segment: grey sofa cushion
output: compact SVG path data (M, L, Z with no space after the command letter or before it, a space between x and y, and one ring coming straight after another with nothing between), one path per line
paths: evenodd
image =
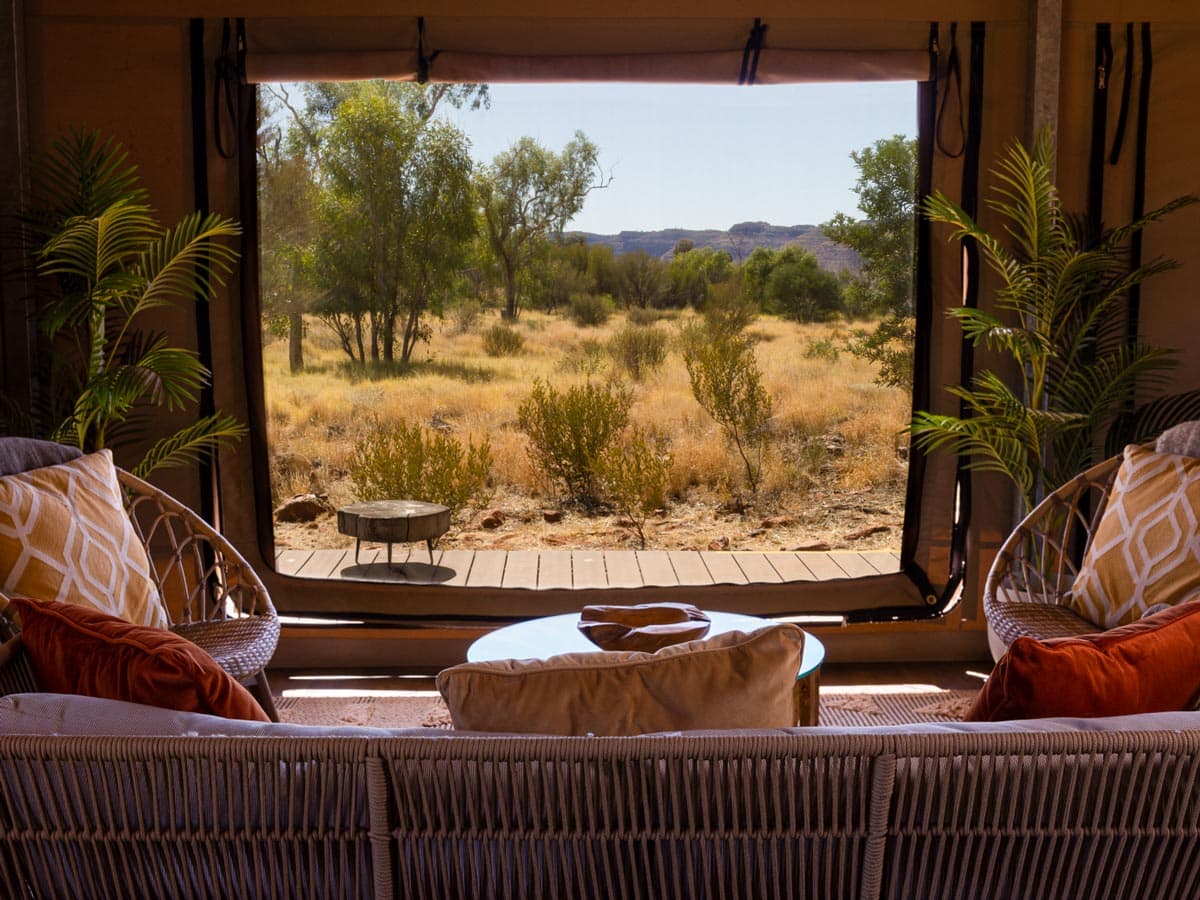
M1162 433L1157 440L1155 448L1157 452L1200 458L1200 421L1188 421L1175 426Z
M151 736L314 737L424 737L441 740L483 736L479 733L425 728L385 729L356 726L318 726L243 721L82 696L40 693L0 696L0 735L117 735L133 737ZM1012 734L1042 732L1087 732L1200 731L1200 711L1151 713L1133 716L1081 719L1071 718L969 723L965 722L924 723L867 727L802 727L779 729L745 729L734 731L693 731L685 733L696 737L730 735L795 735L800 737L826 735L887 735L983 733L990 734ZM654 736L666 738L681 732L661 732ZM547 736L533 735L532 740L547 740Z
M81 456L82 452L77 448L51 442L21 437L0 437L0 476L5 476L37 468L64 463Z
M0 697L0 734L53 735L175 736L350 737L377 737L416 736L447 737L453 733L442 729L383 729L358 726L317 726L235 720L214 716L78 695L31 693Z

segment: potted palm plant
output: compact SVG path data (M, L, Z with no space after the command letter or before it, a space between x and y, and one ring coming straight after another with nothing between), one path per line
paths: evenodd
M143 442L155 408L181 409L193 404L212 375L193 351L173 346L166 334L143 329L147 313L167 307L209 301L237 262L238 251L230 241L241 233L237 223L215 214L192 213L170 228L159 223L120 144L92 133L74 132L55 142L40 170L29 224L37 242L36 262L41 281L37 304L38 321L52 355L51 377L34 430L89 451ZM141 477L161 466L179 464L243 434L244 426L220 412L200 418L150 445L132 471Z
M1003 219L1002 237L985 231L959 206L939 192L926 199L922 210L931 220L952 225L951 239L972 237L1000 281L993 312L963 306L949 309L973 344L1001 352L1011 360L1016 383L992 371L981 371L968 386L948 388L963 402L968 415L954 416L918 411L909 426L918 446L926 450L943 449L968 456L972 469L1003 472L1018 488L1026 509L1125 441L1148 439L1178 418L1200 417L1200 391L1134 406L1139 396L1162 386L1169 369L1177 364L1174 352L1127 339L1125 302L1131 288L1177 264L1170 259L1158 259L1133 267L1126 249L1130 236L1198 198L1182 196L1124 226L1091 236L1081 221L1066 214L1051 176L1051 143L1048 130L1039 136L1031 152L1014 141L993 171L996 181L987 205Z

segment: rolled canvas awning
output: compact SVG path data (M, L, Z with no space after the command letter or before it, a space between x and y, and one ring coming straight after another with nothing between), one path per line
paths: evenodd
M791 20L765 21L756 29L755 19L662 20L500 19L409 18L253 19L246 21L246 78L251 82L366 79L417 80L420 74L435 82L637 82L735 84L746 80L762 84L844 81L921 80L929 75L928 26L891 24L885 30L868 23L801 23Z

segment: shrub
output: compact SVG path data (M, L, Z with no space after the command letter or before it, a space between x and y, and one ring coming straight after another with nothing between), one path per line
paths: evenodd
M561 393L539 378L518 410L518 426L530 439L530 458L552 480L561 483L568 496L592 507L600 501L601 491L596 467L599 457L618 437L627 424L630 394L619 385L588 381Z
M479 300L472 298L463 298L450 309L450 316L453 322L453 330L455 334L465 334L470 332L477 324L483 313L483 305Z
M523 352L524 344L524 339L521 334L509 325L502 323L496 323L484 332L482 336L482 345L485 353L491 357L514 356Z
M606 323L612 313L613 305L611 298L606 295L587 293L578 293L571 296L569 307L569 315L575 323L582 327L594 327Z
M752 493L757 492L767 440L766 426L772 414L772 401L763 384L750 339L745 334L720 327L719 323L694 321L683 327L681 346L693 394L700 406L716 420L743 461L748 487Z
M603 342L593 339L585 339L570 347L565 352L560 363L560 368L565 371L586 375L597 375L604 369L606 362L606 347Z
M417 423L393 425L376 422L356 442L349 466L349 472L355 495L360 500L396 499L416 499L440 504L449 508L453 519L458 519L465 509L485 506L490 500L491 447L486 437L478 446L468 439L466 446L450 435L422 429Z
M656 327L628 324L612 337L608 344L608 351L616 363L627 371L632 379L640 381L644 375L661 367L666 359L668 339L666 333Z
M804 353L805 358L812 359L818 359L836 363L839 358L840 354L838 347L832 340L828 338L809 342Z
M653 325L664 316L659 310L651 308L631 307L627 313L627 320L630 324L644 326Z
M621 514L632 522L642 548L646 546L645 527L648 517L656 510L665 506L667 486L673 463L673 457L662 439L652 439L643 429L634 426L625 445L611 444L598 458L597 472L606 497Z

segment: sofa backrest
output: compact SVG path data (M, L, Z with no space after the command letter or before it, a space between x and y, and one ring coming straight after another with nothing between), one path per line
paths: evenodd
M1116 720L1070 720L892 729L797 729L669 734L616 738L466 735L445 731L396 734L226 722L233 736L179 737L13 734L22 721L35 732L57 715L63 728L79 727L102 711L94 704L30 698L27 694L0 701L0 874L6 886L28 884L33 896L444 897L740 897L773 898L1192 896L1200 861L1200 713L1159 714ZM198 736L224 721L175 713L164 718ZM124 729L155 727L155 714L126 711L113 710Z

